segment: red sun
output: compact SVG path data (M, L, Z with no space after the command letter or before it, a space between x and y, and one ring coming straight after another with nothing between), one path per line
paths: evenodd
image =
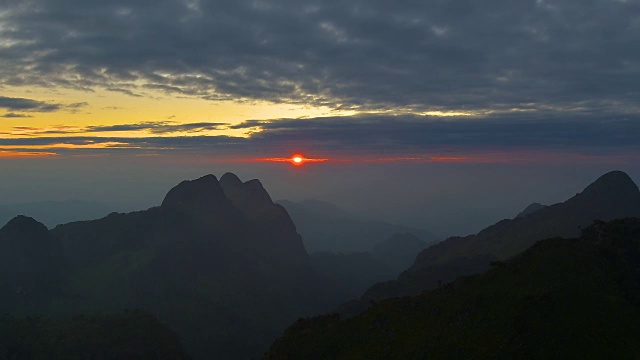
M297 154L295 155L293 155L291 159L290 158L292 164L298 166L303 164L307 159L304 158L304 156Z
M269 162L280 162L289 163L295 166L300 166L309 163L317 163L329 161L329 159L323 158L308 158L300 154L295 154L290 157L284 158L259 158L252 161Z

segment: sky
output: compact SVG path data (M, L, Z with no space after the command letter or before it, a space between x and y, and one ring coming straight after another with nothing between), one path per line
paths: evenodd
M165 0L0 0L0 198L7 202L76 198L89 198L134 207L156 204L167 187L184 178L233 170L248 178L261 178L276 198L320 198L368 215L434 228L442 234L472 232L526 206L528 201L560 201L608 170L621 169L640 180L640 0L438 0L410 1L349 0L243 1ZM288 161L295 153L314 160L295 167Z

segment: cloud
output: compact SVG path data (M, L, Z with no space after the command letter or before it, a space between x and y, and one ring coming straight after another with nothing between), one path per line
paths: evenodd
M208 123L206 122L181 124L168 121L162 121L160 122L144 122L140 123L102 126L89 126L83 129L82 132L87 133L108 132L131 131L148 131L153 134L174 133L193 133L216 130L222 130L228 128L228 124L224 123Z
M102 153L126 152L134 154L161 153L170 155L185 154L223 159L281 158L299 152L312 158L347 159L362 161L458 161L488 162L501 161L595 161L604 162L612 160L639 161L640 114L623 118L586 116L578 120L568 116L540 117L530 113L523 113L518 116L467 117L450 119L430 116L396 115L362 115L350 117L332 117L305 119L252 120L236 125L209 123L176 124L170 123L143 123L46 130L34 128L22 129L32 135L45 136L18 139L0 138L0 149L7 146L21 150L32 148L42 151L54 144L71 144L67 152L92 150ZM254 130L248 137L193 135L199 131L226 128ZM126 137L99 137L100 133L126 132L145 131L153 135L136 138Z
M0 107L12 111L35 112L54 112L59 110L63 107L58 104L54 104L30 99L22 98L15 98L0 96Z
M578 119L570 115L539 115L532 113L522 113L518 115L497 115L482 117L441 118L432 116L395 115L364 115L349 117L332 117L308 119L283 119L268 121L248 121L230 127L236 129L256 129L251 138L252 142L292 147L297 145L324 152L333 151L372 153L391 153L402 154L421 153L437 150L461 148L506 151L513 149L576 149L580 148L605 149L639 147L637 139L640 135L640 116L612 117L589 116L585 114Z
M7 0L0 18L1 58L0 85L60 86L86 90L101 88L139 96L144 92L158 91L217 100L259 100L326 105L337 108L481 111L529 110L567 112L583 109L606 114L625 114L638 112L640 69L640 23L637 19L640 8L638 1L580 0L537 1L518 0L390 2L386 1L336 0L192 1L176 0L109 2L94 0Z
M0 116L0 117L7 118L29 118L33 116L29 115L21 114L10 112L5 114Z
M228 129L228 123L211 123L205 122L181 124L169 121L155 121L153 122L145 122L126 124L106 125L84 126L62 126L42 128L34 127L14 127L12 132L32 136L55 135L65 135L119 132L146 132L157 135L161 134L178 133L190 134L208 131Z
M11 111L2 117L16 118L21 117L25 118L31 116L15 113L12 111L27 112L37 112L46 113L55 112L63 110L67 111L71 113L75 113L84 107L88 106L88 102L82 102L67 104L59 104L24 98L16 98L0 96L0 107Z

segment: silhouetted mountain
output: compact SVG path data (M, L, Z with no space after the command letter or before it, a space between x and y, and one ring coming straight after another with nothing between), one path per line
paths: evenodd
M112 360L139 359L177 360L190 358L183 349L175 333L156 319L153 315L139 311L95 316L75 316L70 319L61 320L42 317L25 317L21 318L9 317L0 318L0 358L27 360L54 359L79 360L96 359Z
M372 256L390 268L398 274L412 265L415 259L416 255L426 248L429 245L411 233L398 233L381 242L376 244L372 252Z
M356 252L370 252L376 244L385 240L394 234L410 232L429 244L437 241L436 237L427 231L380 221L366 219L349 213L329 203L312 200L308 200L301 202L294 202L281 200L277 202L285 207L296 225L298 232L302 235L305 247L310 253L317 252L349 253Z
M37 219L48 227L53 227L60 224L76 221L95 219L103 217L113 211L109 206L98 202L77 200L68 200L66 201L49 201L0 205L0 224L5 224L11 219L19 215L26 215Z
M539 203L532 203L516 216L518 218L526 216L531 214L546 207L546 206Z
M342 291L350 298L358 297L365 290L377 282L390 280L397 276L397 272L390 268L382 262L375 259L367 252L343 254L339 254L324 252L311 253L311 260L314 267L318 272L328 277L337 286L341 287Z
M364 293L360 301L347 304L339 310L344 314L354 314L366 308L371 301L401 296L415 295L424 290L433 289L460 276L478 273L487 269L491 261L503 260L530 247L538 240L554 237L574 237L578 235L581 227L587 226L596 220L608 220L620 218L640 216L640 191L628 175L619 171L613 171L602 176L580 193L565 202L549 206L534 212L529 215L511 220L503 220L483 230L477 234L464 237L453 237L427 248L418 255L412 267L401 274L396 281L376 284Z
M267 251L282 251L283 259L290 261L298 259L306 259L307 254L301 237L298 233L292 220L284 207L274 203L260 181L255 179L242 183L236 175L227 173L222 176L220 182L225 194L238 209L250 220L262 229L269 239Z
M19 314L41 308L46 303L45 298L61 293L62 273L65 264L63 258L61 244L52 236L44 225L31 218L23 216L17 216L0 229L0 313L10 312Z
M67 314L76 313L115 312L130 308L138 308L150 311L180 334L186 347L196 358L245 359L257 357L290 322L301 316L326 311L347 298L334 285L314 270L300 238L285 210L272 202L258 181L226 183L224 190L214 175L209 175L192 181L184 181L169 191L161 206L142 211L125 214L113 213L101 219L60 225L49 232L40 224L38 236L55 239L68 262L68 268L64 274L65 291L57 296L42 297L43 305L33 312ZM11 221L5 233L16 233L16 243L43 242L28 232L9 232L15 227ZM0 234L0 245L13 237Z
M438 289L417 296L386 300L375 304L365 312L351 319L341 320L337 314L299 320L286 331L264 358L269 360L326 359L550 359L634 359L640 357L640 286L640 219L627 219L593 225L585 230L581 238L567 240L558 238L541 241L527 251L506 261L495 263L492 269L482 274L459 279Z

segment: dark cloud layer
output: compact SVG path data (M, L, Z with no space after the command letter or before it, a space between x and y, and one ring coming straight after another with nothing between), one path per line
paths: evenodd
M64 110L72 113L76 113L82 108L87 106L88 102L82 102L67 104L63 104L53 103L24 98L17 98L0 96L0 109L5 109L11 111L8 113L3 115L4 118L21 118L32 117L29 115L22 114L14 112L32 112L49 113Z
M49 103L30 99L22 98L16 98L0 96L0 107L11 111L32 112L54 112L59 110L63 107L58 104Z
M340 108L384 108L498 110L506 111L516 108L539 109L570 112L577 109L606 114L637 113L640 94L640 3L635 0L485 0L406 1L356 0L257 0L253 1L157 0L126 1L80 0L4 0L0 6L0 84L58 86L89 90L101 88L137 96L150 90L215 99L247 99L324 104Z
M263 121L253 120L229 127L237 129L250 129L254 131L248 138L225 136L151 136L139 138L123 137L71 136L78 130L42 130L31 134L50 136L15 139L0 139L0 147L45 147L55 144L86 145L109 144L105 150L92 148L91 150L108 153L126 151L137 153L195 154L221 158L250 158L288 155L300 151L311 156L328 156L332 158L372 158L425 156L470 155L492 153L508 154L512 152L538 154L543 153L549 156L566 154L603 158L634 154L637 162L640 149L637 139L640 132L640 115L608 118L583 116L580 120L562 116L539 118L527 113L518 117L464 118L445 119L427 116L402 116L368 115L344 117ZM80 132L92 133L145 130L158 135L182 131L196 132L227 127L227 124L209 123L175 124L166 123L139 123L86 128Z

